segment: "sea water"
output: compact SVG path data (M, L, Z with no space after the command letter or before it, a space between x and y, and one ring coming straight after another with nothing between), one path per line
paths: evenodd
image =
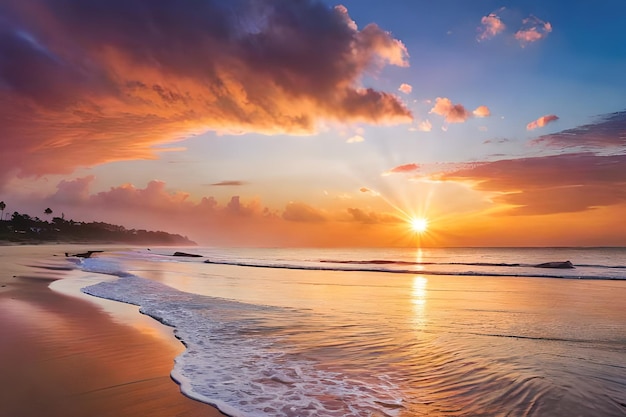
M202 258L172 257L175 247L101 253L79 263L85 271L113 274L119 278L82 289L88 294L138 305L142 312L172 327L187 349L176 360L172 374L186 395L214 405L233 416L625 416L626 408L626 248L541 249L239 249L193 248ZM570 260L573 269L537 268L539 263Z

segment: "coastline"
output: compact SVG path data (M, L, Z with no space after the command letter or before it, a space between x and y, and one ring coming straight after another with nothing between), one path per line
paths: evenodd
M150 415L154 417L166 417L225 416L214 407L185 397L170 376L174 359L184 348L167 327L137 312L133 306L116 304L115 310L126 310L122 315L104 308L100 300L66 295L48 288L51 282L72 277L72 271L67 268L63 255L69 245L15 246L8 245L0 247L0 335L0 361L3 371L0 375L0 417L14 417L38 415L66 417L91 415L106 416L127 416Z

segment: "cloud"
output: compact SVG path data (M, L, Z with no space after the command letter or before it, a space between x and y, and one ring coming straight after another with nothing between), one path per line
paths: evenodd
M479 117L486 117L490 115L490 111L487 106L481 105L472 112L468 111L462 104L453 104L450 99L446 98L436 97L435 104L430 111L430 112L444 117L446 122L451 123L463 123L473 115Z
M426 132L430 132L432 129L432 125L430 121L428 120L424 120L419 123L417 129L418 127L418 130Z
M360 135L354 135L346 140L346 143L359 143L364 141L365 139Z
M492 139L488 139L484 141L483 140L483 144L501 144L510 143L512 140L508 138L494 138Z
M241 186L247 184L246 182L233 180L225 180L227 181L222 181L215 183L209 184L212 186Z
M391 214L385 213L379 213L371 211L368 212L362 209L358 208L347 208L347 212L350 214L352 221L355 221L359 223L368 224L395 223L402 222L403 220L399 216Z
M382 175L400 174L413 173L419 170L420 166L417 164L413 163L409 163L409 164L400 165L393 168L388 171L387 171Z
M91 175L90 176L69 180L62 180L57 186L57 191L52 198L53 201L59 201L68 203L84 201L89 197L89 188L95 179L95 176Z
M490 110L487 106L483 105L481 105L473 111L473 114L474 116L482 118L487 117L491 115Z
M437 97L435 103L434 107L430 110L430 114L431 113L437 114L444 117L446 122L451 123L460 123L464 122L471 116L470 112L466 110L464 106L460 104L453 104L450 99L446 98Z
M522 20L521 27L513 36L523 48L529 44L545 38L548 34L552 32L552 24L544 21L532 15ZM481 18L481 25L477 29L478 34L477 39L479 42L491 39L504 32L507 28L499 15L507 10L503 7L497 11Z
M470 183L475 189L493 193L492 198L494 202L512 206L506 213L524 215L538 215L586 211L599 207L626 203L626 172L623 168L626 164L626 155L615 155L601 156L588 153L563 154L562 155L528 158L502 160L474 165L454 171L443 173L437 177L442 180Z
M555 115L547 115L543 116L538 118L538 119L527 124L526 129L529 130L534 130L534 129L546 126L547 124L555 121L559 119L559 117Z
M398 90L406 94L410 94L412 91L412 86L408 84L404 83L402 83Z
M588 150L618 149L622 150L626 148L626 111L623 111L601 116L596 122L555 133L541 136L531 141L532 145L544 145L549 147L564 148L574 148L578 147Z
M285 220L296 222L317 223L326 221L326 217L321 210L315 208L306 204L298 202L290 202L285 208L282 217Z
M544 38L552 31L552 26L549 22L545 22L538 18L532 15L529 17L524 19L522 23L522 28L516 32L514 36L519 42L522 47L525 47L527 44L535 42Z
M57 187L57 191L48 199L55 205L60 205L71 211L83 211L90 214L96 211L104 211L127 217L135 217L152 220L159 219L158 224L169 224L170 220L164 222L163 218L178 217L178 222L184 224L188 223L199 227L203 224L223 221L245 217L265 217L269 214L268 209L264 209L258 200L253 199L243 203L239 196L233 196L227 204L220 206L213 197L203 197L199 202L195 202L190 199L189 193L178 191L168 191L165 182L154 180L149 182L145 188L138 188L131 184L126 184L111 188L107 191L90 194L90 187L95 178L90 176L67 181L61 181Z
M252 200L246 204L241 203L240 196L233 196L225 208L225 211L232 215L249 217L255 215L261 211L260 203L256 200Z
M408 66L406 46L373 23L359 30L344 7L330 8L320 1L243 0L230 2L181 0L174 2L146 0L88 3L81 0L42 0L31 3L10 2L0 9L0 62L11 63L0 67L0 129L0 182L11 175L36 175L71 172L74 168L119 160L156 158L157 145L169 143L203 131L312 134L324 120L381 124L411 122L412 114L396 95L359 86L363 75L378 71L385 65Z
M360 192L369 194L374 197L379 197L381 194L378 192L374 190L370 189L366 187L361 187L359 190Z
M481 26L476 30L479 32L477 38L478 41L488 40L494 37L505 30L506 26L501 20L494 12L490 14L482 17L481 22Z

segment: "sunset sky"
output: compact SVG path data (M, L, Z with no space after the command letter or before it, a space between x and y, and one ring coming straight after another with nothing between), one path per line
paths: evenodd
M6 203L5 214L17 211L46 219L45 208L75 221L104 221L139 229L161 230L183 234L201 244L235 246L626 246L626 3L622 0L578 1L347 0L342 2L287 0L0 0L0 199ZM419 235L409 228L411 217L427 218L429 230Z

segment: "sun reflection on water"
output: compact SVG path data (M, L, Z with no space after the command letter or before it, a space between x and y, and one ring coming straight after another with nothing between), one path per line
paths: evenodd
M413 319L417 329L422 329L426 324L427 319L426 308L428 293L427 287L428 283L428 279L418 275L413 278L411 295L411 299L413 307Z

